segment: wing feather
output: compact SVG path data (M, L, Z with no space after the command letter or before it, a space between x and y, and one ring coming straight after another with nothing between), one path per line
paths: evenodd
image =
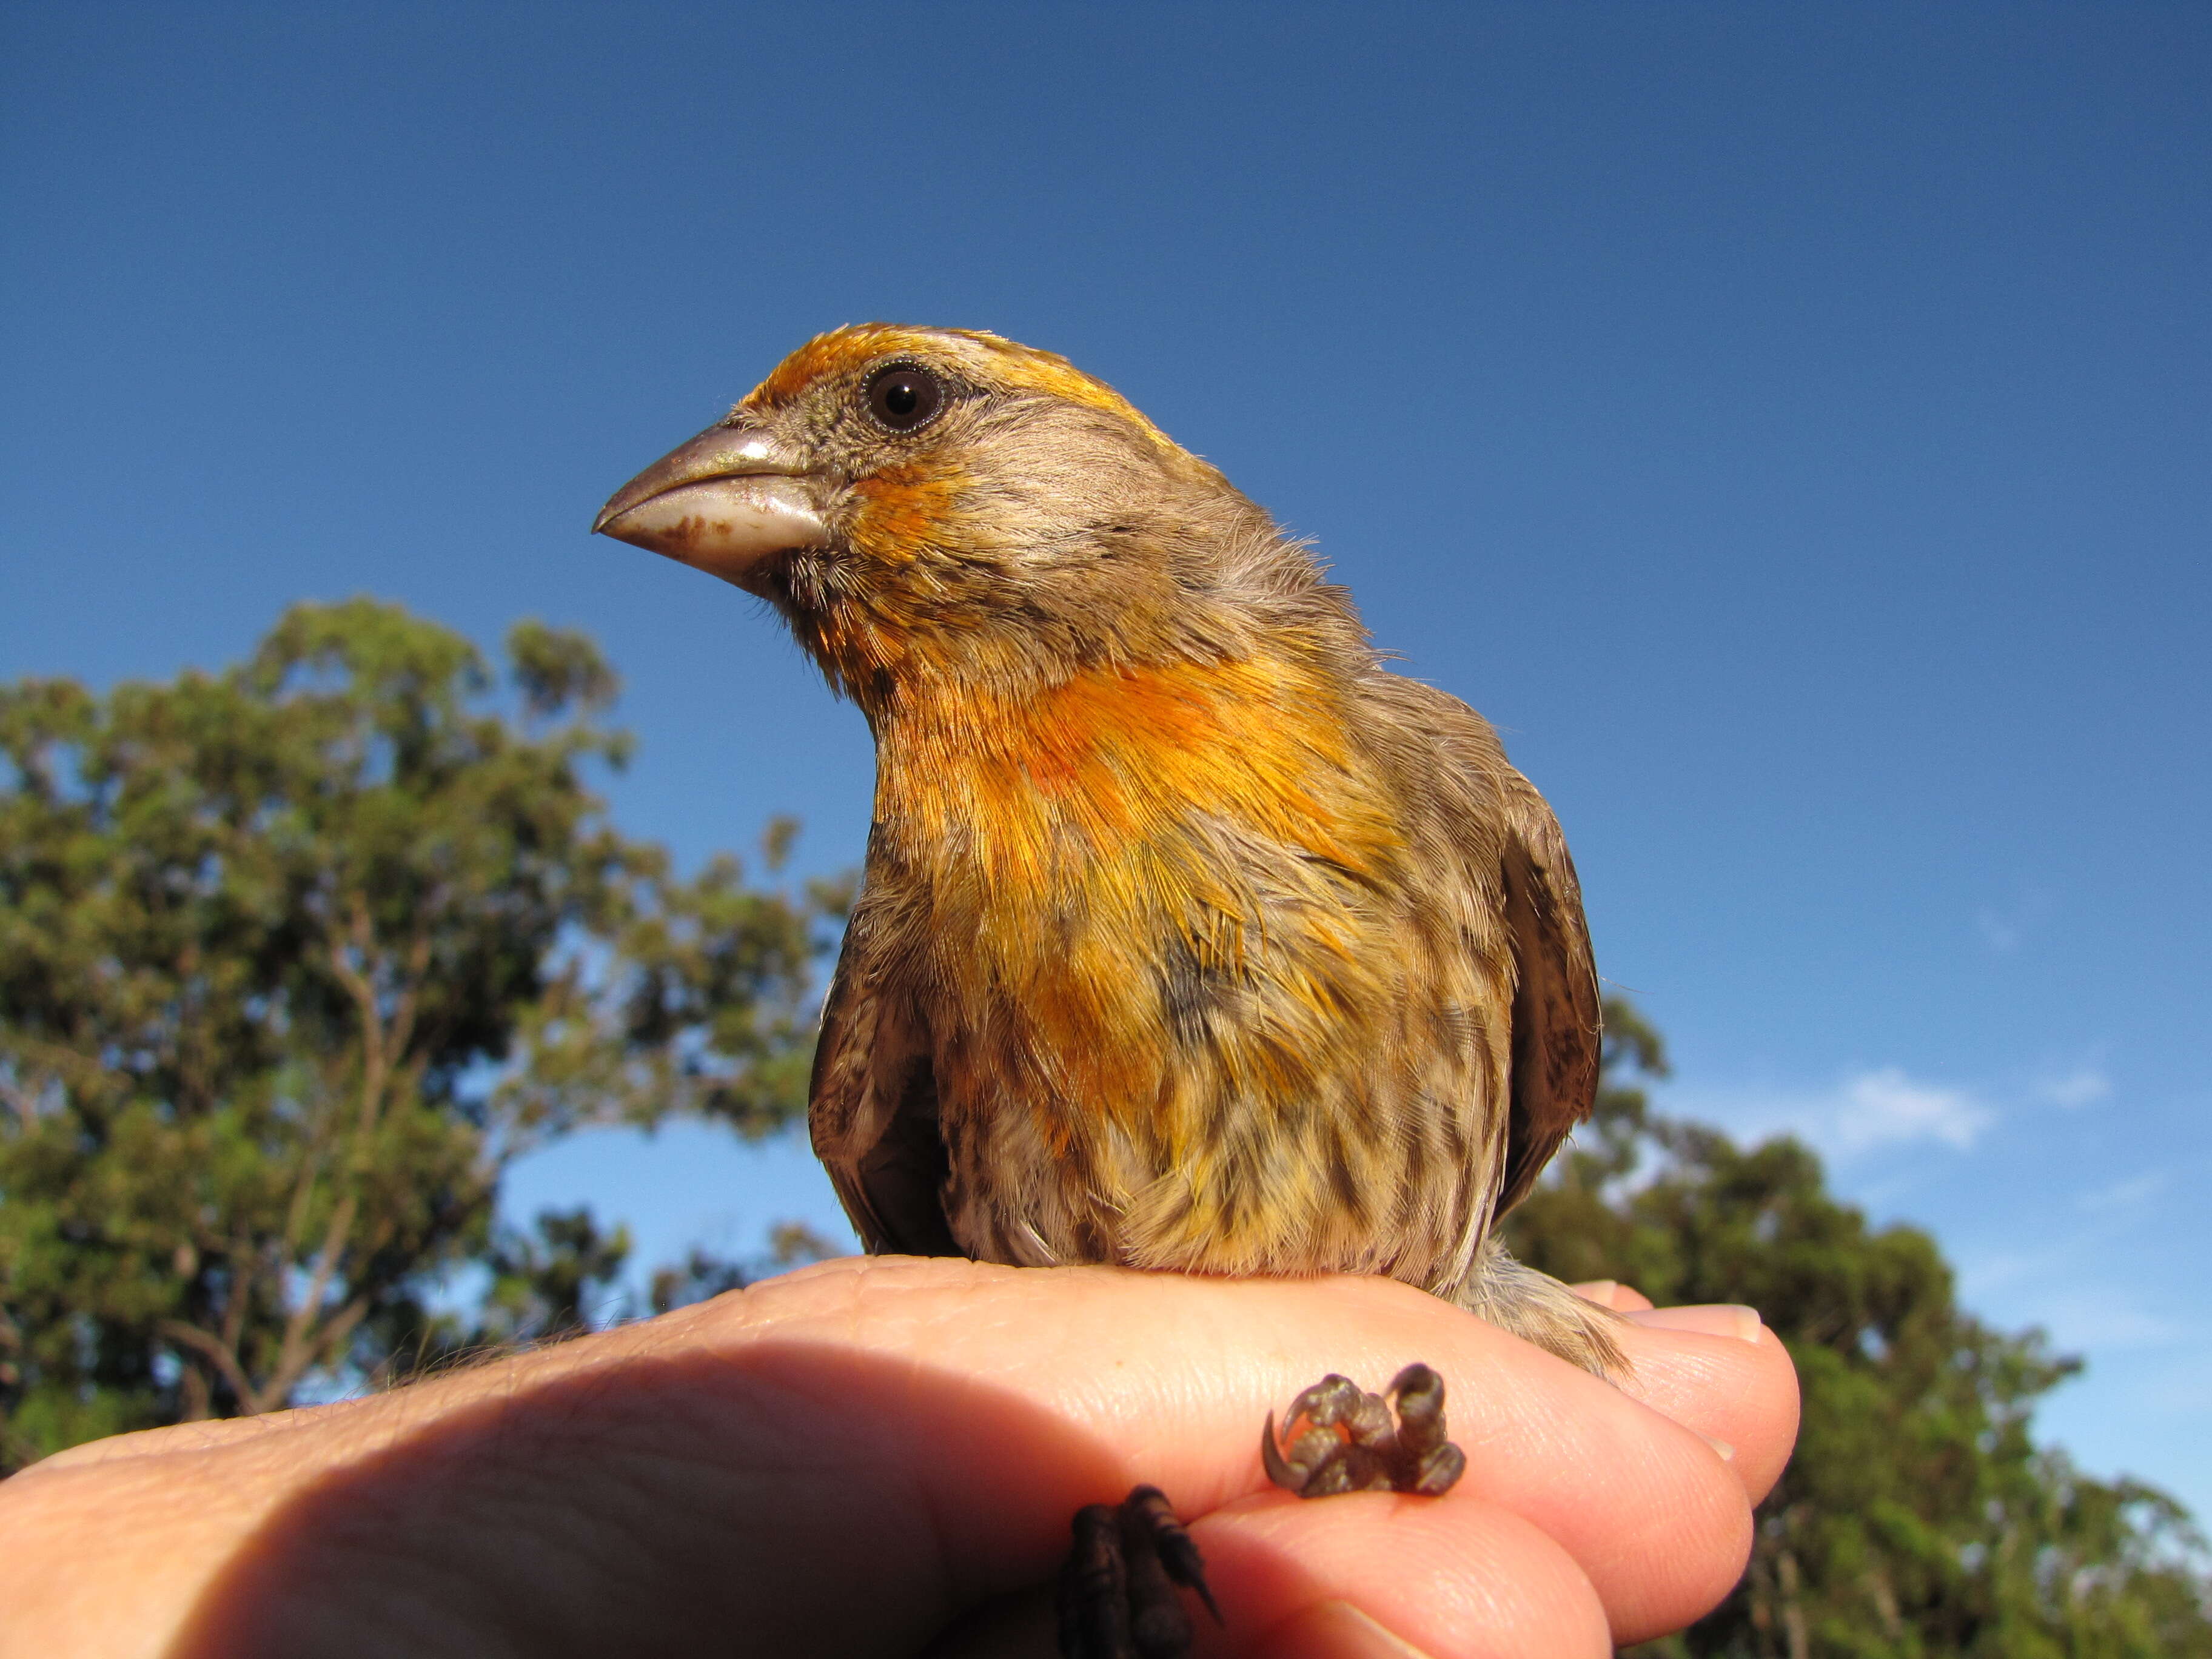
M1470 902L1493 908L1510 955L1513 991L1510 1013L1510 1078L1504 1168L1491 1217L1499 1215L1526 1194L1560 1144L1594 1108L1601 1055L1600 998L1578 881L1557 819L1538 791L1509 763L1490 724L1459 699L1415 681L1379 672L1366 690L1381 715L1370 729L1390 753L1390 763L1414 820L1435 826L1432 845L1447 848Z
M908 999L893 990L878 920L864 898L852 919L823 1013L810 1087L809 1125L813 1146L869 1254L965 1255L953 1238L943 1201L950 1164L939 1126L937 1097L924 1023Z
M1601 1022L1599 990L1577 878L1562 833L1547 804L1520 774L1509 771L1503 793L1506 832L1503 853L1504 903L1517 974L1512 1015L1511 1101L1506 1167L1496 1213L1502 1214L1524 1196L1562 1142L1594 1109L1601 1054Z

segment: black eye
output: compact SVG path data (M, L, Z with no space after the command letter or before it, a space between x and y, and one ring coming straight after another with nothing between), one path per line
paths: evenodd
M870 412L882 424L896 431L912 431L924 425L939 411L944 401L943 387L933 374L913 365L899 365L879 369L866 382L866 396Z

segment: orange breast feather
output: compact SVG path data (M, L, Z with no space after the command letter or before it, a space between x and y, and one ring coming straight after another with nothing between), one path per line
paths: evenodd
M1019 1099L1048 1115L1054 1140L1075 1132L1061 1108L1078 1100L1124 1131L1182 1143L1197 1127L1164 1040L1160 957L1180 949L1202 968L1238 973L1247 953L1264 947L1282 996L1306 1000L1314 1017L1340 1012L1376 958L1358 936L1366 924L1342 895L1388 883L1401 848L1397 829L1350 749L1333 691L1317 674L1277 659L1087 672L1025 702L943 702L905 711L884 731L878 811L910 866L927 872L938 974L953 1006L977 1018L1018 1024L939 1056L957 1073L1024 1056L1036 1075L939 1077L949 1097ZM1274 854L1272 871L1223 859L1220 836ZM1231 1067L1284 1064L1276 1044L1213 1057ZM1261 938L1271 921L1297 938Z

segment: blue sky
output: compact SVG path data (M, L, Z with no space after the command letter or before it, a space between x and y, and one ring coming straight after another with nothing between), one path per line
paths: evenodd
M986 327L1072 356L1321 547L1388 648L1494 718L1569 830L1606 975L1637 994L1674 1045L1673 1109L1811 1138L1858 1202L1934 1229L1975 1309L2006 1327L2039 1322L2092 1363L2042 1420L2093 1468L2157 1479L2212 1516L2212 1091L2204 1073L2212 845L2212 13L2199 6L489 7L0 9L0 672L149 678L237 658L291 599L374 592L495 641L523 613L592 629L624 672L641 758L613 792L621 821L695 859L795 811L811 870L856 862L869 811L866 733L750 601L695 574L583 532L597 503L822 327L870 318ZM554 1152L516 1176L515 1207L590 1197L665 1257L691 1241L748 1249L775 1216L836 1212L799 1146L750 1152L683 1131Z

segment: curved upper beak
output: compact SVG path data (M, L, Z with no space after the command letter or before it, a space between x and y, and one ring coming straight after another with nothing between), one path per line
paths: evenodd
M639 545L750 589L768 558L781 551L824 544L829 536L802 463L773 436L757 428L719 424L703 432L633 478L609 500L594 521L592 530Z

